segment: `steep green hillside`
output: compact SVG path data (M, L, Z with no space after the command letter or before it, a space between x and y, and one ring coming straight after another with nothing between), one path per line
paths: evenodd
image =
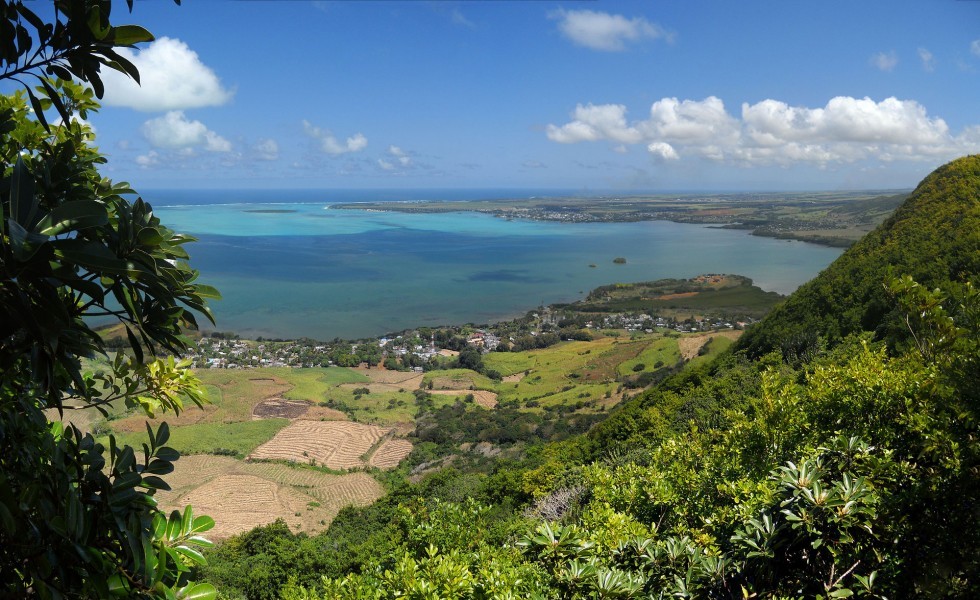
M873 331L877 338L900 343L909 333L886 289L886 283L897 276L908 275L928 288L946 287L949 282L958 282L980 270L980 154L957 159L941 167L925 178L900 208L880 226L853 246L813 280L807 283L743 336L736 348L747 350L750 356L759 356L773 350L782 350L785 355L806 355L816 349L819 338L833 344L852 332Z

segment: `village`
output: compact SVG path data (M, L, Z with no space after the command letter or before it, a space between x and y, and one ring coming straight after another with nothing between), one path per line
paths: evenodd
M741 329L752 323L753 319L730 321L710 316L680 320L643 313L614 313L581 323L580 327L569 327L567 314L547 308L542 308L520 319L482 327L456 326L412 330L368 340L323 342L309 339L291 340L246 340L233 333L213 332L202 337L187 356L196 368L225 369L246 369L264 367L307 368L333 366L353 367L358 366L374 367L380 365L390 369L424 371L450 367L461 350L472 347L482 353L497 351L518 351L535 347L544 347L568 339L591 339L603 333L617 335L623 334L688 333Z

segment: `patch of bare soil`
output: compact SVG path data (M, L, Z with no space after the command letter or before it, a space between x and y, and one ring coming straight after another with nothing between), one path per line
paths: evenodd
M662 295L653 299L657 300L670 300L675 299L692 297L697 295L701 292L693 291L691 292L687 292L668 294Z
M506 383L515 383L519 382L526 376L524 372L514 374L503 377L502 381Z
M701 348L713 337L726 337L735 340L743 333L739 330L728 330L726 331L718 331L695 336L682 337L678 339L678 347L683 360L690 360L697 356Z
M278 418L295 419L304 416L309 411L310 406L307 402L286 400L281 398L270 398L255 405L252 412L252 419L256 420Z

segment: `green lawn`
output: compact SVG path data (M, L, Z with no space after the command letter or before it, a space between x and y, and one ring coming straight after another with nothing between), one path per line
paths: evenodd
M171 436L167 445L185 455L227 453L243 458L253 451L257 446L269 440L290 422L286 419L266 419L232 423L202 423L171 428ZM146 441L147 435L145 431L141 433L126 433L116 434L117 444L129 444L138 450ZM108 444L104 438L101 443Z

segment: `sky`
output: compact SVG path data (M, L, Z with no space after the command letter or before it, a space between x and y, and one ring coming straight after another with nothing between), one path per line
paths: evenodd
M554 1L370 1L184 0L181 7L164 0L137 1L131 16L121 1L113 14L115 24L137 23L153 32L157 41L128 53L142 73L142 87L107 73L103 109L89 120L109 161L104 174L140 188L558 188L582 191L688 191L909 189L938 165L980 149L980 0L863 0L859 2L728 0Z

